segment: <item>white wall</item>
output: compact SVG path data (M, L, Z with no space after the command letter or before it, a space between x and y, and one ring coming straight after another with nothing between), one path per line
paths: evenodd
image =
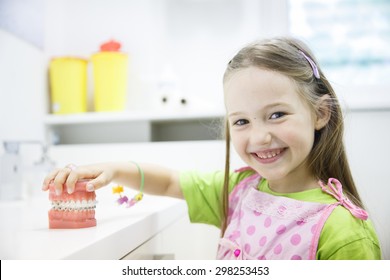
M43 140L43 116L45 112L46 96L47 91L45 77L46 72L43 59L44 57L43 52L34 46L0 29L0 110L1 114L0 125L0 143L4 140Z
M390 171L389 166L390 150L389 146L390 140L390 110L378 111L362 111L348 112L345 117L346 128L345 139L345 143L353 175L357 185L360 194L370 214L382 243L383 253L385 258L390 260L390 224L388 216L390 212Z

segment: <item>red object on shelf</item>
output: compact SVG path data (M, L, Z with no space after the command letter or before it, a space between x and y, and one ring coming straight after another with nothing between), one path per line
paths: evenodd
M120 50L121 46L122 45L118 42L113 40L111 40L107 42L102 44L100 47L100 51L112 52L116 52Z

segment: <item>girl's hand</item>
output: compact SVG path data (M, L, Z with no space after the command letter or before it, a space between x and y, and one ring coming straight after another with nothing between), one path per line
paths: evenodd
M48 174L44 180L42 188L43 191L47 191L49 188L49 184L53 182L55 189L57 195L60 195L63 191L67 191L70 194L74 192L75 184L78 181L84 179L90 179L86 186L87 191L91 192L104 186L110 183L113 179L114 171L115 171L114 167L107 163L105 164L98 164L81 166L77 166L70 164L63 168L57 169ZM62 188L66 187L66 189Z

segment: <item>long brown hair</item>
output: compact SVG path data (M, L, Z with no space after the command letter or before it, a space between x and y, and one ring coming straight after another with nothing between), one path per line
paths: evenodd
M294 83L298 92L301 96L310 106L313 112L318 116L324 112L317 106L319 99L327 93L330 97L327 101L330 112L330 118L327 124L321 129L315 132L315 137L312 149L308 157L309 167L312 173L319 179L327 181L330 178L337 178L342 184L345 195L354 203L363 209L363 205L355 185L348 162L343 141L344 128L342 112L335 93L331 85L319 67L318 63L309 48L301 41L293 38L285 37L280 37L260 41L250 44L239 51L228 64L223 79L224 85L233 74L248 67L258 67L264 69L278 72L290 78ZM222 215L221 234L223 235L227 225L228 202L229 188L230 160L230 141L229 124L226 119L225 124L226 152L225 171L222 205ZM319 73L319 78L315 77L312 67L307 58L311 59L317 66Z

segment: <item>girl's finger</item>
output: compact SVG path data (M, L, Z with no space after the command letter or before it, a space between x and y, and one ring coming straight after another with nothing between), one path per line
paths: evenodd
M74 166L72 166L70 173L69 173L65 183L67 189L65 190L70 194L74 192L76 182L80 179L82 179L76 167Z
M102 172L99 176L92 180L87 183L86 188L87 191L90 192L94 191L102 187L106 186L109 182L108 177L107 179L106 173Z
M58 173L58 172L62 169L58 168L56 169L55 169L48 174L45 178L43 182L42 189L43 191L47 191L49 189L49 185L51 181L53 181L55 177L56 177Z
M55 188L55 192L58 196L59 195L62 193L63 189L63 187L70 173L75 170L76 167L73 165L67 165L66 167L59 170L53 181L53 183Z

